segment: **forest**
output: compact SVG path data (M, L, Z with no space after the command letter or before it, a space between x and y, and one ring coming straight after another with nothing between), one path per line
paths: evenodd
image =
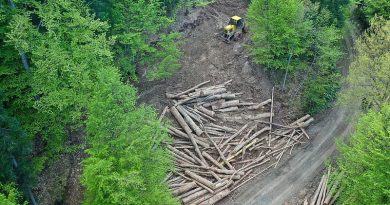
M32 204L86 204L173 205L182 203L166 182L167 174L176 172L174 155L168 147L176 140L168 130L175 120L162 120L161 112L164 106L155 106L160 97L146 98L148 85L168 85L151 91L163 95L173 87L184 84L187 79L193 79L191 86L202 80L213 80L213 76L231 75L224 69L239 60L217 56L220 61L231 61L223 65L209 64L217 69L216 74L202 72L206 69L193 70L191 58L197 59L197 48L201 48L201 55L210 55L221 47L229 52L236 52L237 48L243 50L233 55L247 58L253 73L260 72L281 96L275 100L280 113L291 110L294 116L309 114L319 119L335 108L357 112L356 117L347 121L355 126L345 139L334 140L338 153L330 163L344 175L340 182L341 192L336 204L390 204L390 77L390 0L251 0L235 4L225 0L0 0L0 166L0 205ZM228 20L221 17L222 13L231 16L242 10L247 29L242 39L227 44L212 36L201 36L215 32L214 26L201 31L210 20L215 18L226 24ZM50 199L43 195L42 187L50 170L63 162L64 156L82 156L73 162L80 172L76 179L81 197L70 201L67 179L49 179L57 182L51 187L47 187ZM202 15L211 14L196 21L192 19L197 11ZM224 13L216 10L226 8L234 7ZM204 44L193 43L198 37ZM238 66L239 73L246 64ZM253 81L258 86L262 86L261 82ZM271 106L271 129L273 111ZM211 62L213 57L204 57ZM191 23L180 23L188 19ZM272 105L274 92L272 87Z

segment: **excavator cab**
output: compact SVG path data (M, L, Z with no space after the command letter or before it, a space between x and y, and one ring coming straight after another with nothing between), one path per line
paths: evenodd
M232 16L234 17L231 17L229 21L229 25L233 25L237 28L242 29L242 28L244 25L244 21L241 17L237 16Z
M220 38L225 42L228 43L232 40L237 40L241 38L242 37L242 33L246 33L244 19L238 16L232 16L229 21L228 25L224 26L223 31L217 36Z

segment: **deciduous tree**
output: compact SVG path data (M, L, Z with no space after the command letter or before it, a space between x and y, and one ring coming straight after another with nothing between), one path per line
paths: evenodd
M390 21L382 18L376 18L369 29L365 33L356 43L357 56L350 66L347 81L349 89L342 93L341 98L342 102L346 104L353 102L361 103L365 109L372 108L379 110L382 104L390 101L390 52L388 48L390 47Z
M301 0L253 0L249 6L248 15L248 21L250 28L253 44L250 48L251 54L254 58L255 62L263 65L270 69L295 70L304 67L305 62L300 59L300 56L305 53L309 45L305 42L305 37L310 26L310 23L304 19L304 6Z
M347 144L339 143L339 147L341 154L338 160L339 167L344 173L342 180L342 185L344 188L341 195L341 200L340 204L390 204L390 183L388 179L390 178L390 127L390 105L383 105L380 111L371 111L360 118L356 126L356 130L349 138Z

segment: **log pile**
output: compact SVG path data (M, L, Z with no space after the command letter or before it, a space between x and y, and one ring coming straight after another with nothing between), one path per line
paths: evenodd
M340 188L340 181L343 175L343 173L341 172L337 173L334 178L335 179L330 179L331 175L330 171L332 170L329 168L327 173L323 175L319 184L314 194L311 199L310 204L311 205L330 205L335 204L336 201L339 196L341 191L342 191L342 188ZM309 205L309 201L305 200L303 205Z
M289 124L283 124L275 123L274 100L274 93L272 89L271 98L261 102L246 102L239 99L241 93L235 93L228 91L227 87L231 81L216 85L205 87L209 80L182 92L166 94L167 98L171 99L173 106L164 110L163 115L168 109L173 119L178 123L179 127L168 126L167 131L175 137L174 143L165 145L174 157L175 169L167 176L166 181L175 196L179 198L183 204L214 204L228 195L233 191L270 168L276 168L282 157L288 155L296 147L311 139L304 129L314 120L308 114Z

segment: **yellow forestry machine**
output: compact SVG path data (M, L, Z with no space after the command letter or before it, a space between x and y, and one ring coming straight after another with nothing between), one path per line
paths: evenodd
M243 33L245 33L247 32L245 23L243 18L242 18L238 16L232 16L229 21L228 25L224 26L223 31L218 34L218 37L224 41L224 42L229 43L233 40L237 40L242 38Z

